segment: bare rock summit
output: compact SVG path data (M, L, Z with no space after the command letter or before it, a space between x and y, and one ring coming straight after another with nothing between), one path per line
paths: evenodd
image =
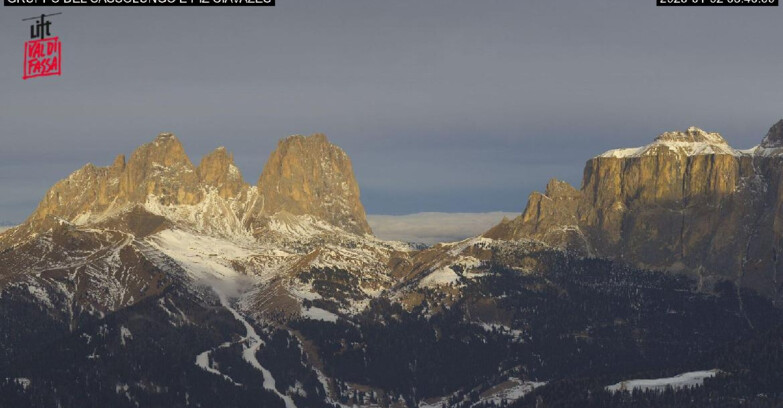
M291 136L279 142L275 151L271 153L258 182L259 193L264 198L263 213L269 215L284 211L294 215L311 215L351 232L362 234L371 232L360 197L359 187L355 179L351 162L347 154L340 148L330 143L324 134L314 134L308 137L299 135Z
M156 224L162 224L161 217L173 223L184 223L195 229L219 234L252 233L258 226L277 214L313 217L352 233L363 234L371 233L359 196L359 190L349 158L342 149L328 142L324 135L294 136L281 141L265 166L257 187L246 183L234 162L233 155L221 147L203 157L199 165L194 166L177 137L171 133L161 133L151 142L138 147L127 161L123 155L118 155L111 165L104 167L88 164L57 183L48 191L31 216L21 225L0 235L0 249L27 240L30 236L47 231L63 222L84 225L111 225L114 229L137 231L129 226L138 224L138 219L154 219Z
M706 287L715 282L728 279L771 296L778 296L783 290L774 272L783 266L780 254L783 238L783 171L779 161L783 145L783 120L773 126L758 147L746 150L735 150L718 134L691 127L685 131L665 132L647 146L611 150L587 161L580 190L557 182L550 182L544 194L532 193L524 211L518 218L502 222L485 233L485 237L509 240L532 239L587 255L621 260L636 267L685 273L696 278Z

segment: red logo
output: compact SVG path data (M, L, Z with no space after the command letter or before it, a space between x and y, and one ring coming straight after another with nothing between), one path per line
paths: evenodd
M24 55L23 78L25 80L29 78L44 76L61 75L61 53L62 47L58 37L51 37L51 22L45 18L61 14L63 13L56 13L47 15L43 14L38 17L32 17L24 19L22 21L37 20L34 24L30 26L30 36L31 40L25 43Z
M28 41L25 44L24 72L23 79L44 76L61 75L61 43L58 37L52 37L50 38Z

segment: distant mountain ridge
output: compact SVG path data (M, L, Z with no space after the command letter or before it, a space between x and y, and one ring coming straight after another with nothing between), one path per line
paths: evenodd
M175 136L167 132L104 168L88 164L52 186L29 219L0 236L0 406L127 407L141 406L332 407L497 407L535 395L530 407L563 399L560 381L584 394L609 399L605 387L629 378L667 378L680 372L723 369L745 386L777 370L754 363L703 366L713 349L783 324L778 305L777 256L782 125L774 127L757 149L735 151L719 135L694 128L663 134L647 147L609 151L589 161L581 190L552 179L543 194L532 194L525 212L479 236L428 246L378 239L368 225L349 157L322 135L287 137L270 155L255 185L247 183L224 147L207 154L196 166ZM743 391L735 397L724 392L718 396L734 403L760 392ZM658 273L647 269L668 269L679 274Z
M205 156L198 166L194 166L177 137L170 133L161 133L154 141L143 145L134 151L127 162L124 155L118 155L111 166L101 167L88 164L57 183L48 191L32 215L12 232L6 242L18 242L33 233L48 230L59 220L84 225L99 224L108 220L121 218L121 214L131 211L141 211L164 216L187 212L182 206L189 206L199 214L191 220L178 219L195 227L225 234L250 233L263 225L265 220L279 212L286 212L295 215L311 215L351 232L371 233L359 196L359 191L348 156L338 147L331 144L324 135L294 136L281 140L264 167L257 185L251 186L245 182L230 153L221 147Z
M698 279L707 286L728 278L773 297L781 296L782 283L776 272L781 266L783 224L783 119L772 127L759 145L747 150L735 150L719 135L693 127L683 132L668 132L661 135L651 144L638 148L611 150L587 161L581 188L577 190L564 182L551 180L544 193L531 194L524 212L514 220L506 220L485 233L485 237L505 240L534 239L586 255L622 260L638 267L660 269L685 273Z
M212 283L213 277L233 286L244 275L273 277L286 282L273 288L302 286L296 277L316 266L343 267L360 276L362 284L350 289L356 299L390 285L386 263L395 251L411 249L403 243L384 243L372 237L348 155L321 134L288 137L280 141L263 168L256 186L246 183L231 154L223 146L204 156L197 166L190 160L177 136L162 132L151 142L138 147L127 159L119 154L110 166L98 167L89 163L54 185L26 221L0 234L0 289L12 287L33 287L51 307L58 307L51 299L65 296L71 303L65 306L75 320L80 313L111 312L157 295L172 283L168 265L157 265L161 256L184 261L190 257L206 257L200 262L231 271L212 277L214 271L190 272L187 278L198 286ZM286 289L272 302L255 309L258 313L300 314L297 298ZM221 263L208 262L210 257L220 255ZM224 255L213 251L210 245L227 251ZM195 244L188 247L179 240L186 238ZM344 298L340 301L348 308L350 303ZM184 258L182 253L198 249ZM93 253L82 260L82 253Z

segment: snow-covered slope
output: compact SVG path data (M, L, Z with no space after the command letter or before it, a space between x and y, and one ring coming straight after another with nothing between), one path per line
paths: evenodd
M171 209L158 210L158 214L169 214L169 220L187 220L143 238L144 242L178 264L187 274L194 285L212 287L218 285L232 297L243 295L242 306L247 312L260 315L269 312L283 312L290 317L303 316L333 319L329 315L314 313L302 308L305 301L321 300L331 302L336 307L329 313L338 312L351 314L362 310L368 300L393 286L395 280L392 275L394 259L406 259L413 250L408 244L379 240L369 235L357 235L308 215L298 216L282 213L267 218L261 227L252 232L225 233L229 231L196 228L190 220L200 219L186 210L200 211L200 208L177 206L177 217L171 216ZM347 288L349 293L339 292Z
M703 130L695 127L691 127L683 132L666 132L657 137L652 143L645 146L634 148L625 148L609 150L598 157L608 157L617 158L638 157L656 155L663 152L668 153L683 154L688 156L718 154L724 154L738 156L744 153L733 148L717 133L706 132Z
M156 269L165 276L168 263L174 263L195 286L246 285L252 290L242 290L250 299L244 304L248 309L284 306L286 314L299 316L298 305L309 298L329 301L346 314L360 310L362 302L392 286L392 259L405 258L412 247L403 243L381 241L370 235L348 155L321 135L291 137L281 141L260 178L266 185L251 186L245 183L230 154L221 148L204 157L199 166L193 165L176 136L162 132L155 140L136 149L127 162L121 154L110 167L98 167L88 164L53 186L27 221L0 236L0 251L5 251L7 273L0 269L0 289L11 284L53 274L53 269L68 276L69 285L81 288L96 286L102 290L86 290L84 303L90 310L111 311L137 302L150 284L141 282L128 291L120 281L140 279L124 271L134 268ZM63 296L73 296L73 289L64 289ZM41 284L34 293L46 293ZM279 165L296 171L280 170Z
M611 392L640 390L645 391L653 390L656 391L663 391L668 387L676 389L699 386L703 385L705 379L714 377L718 374L719 370L711 370L688 372L672 377L652 379L636 379L623 381L606 387L606 390Z
M6 251L0 253L0 290L24 289L40 301L41 305L55 312L66 311L69 319L74 320L80 313L101 314L117 310L159 293L171 283L173 277L153 265L147 258L142 245L133 235L119 231L83 228L63 222L54 228Z

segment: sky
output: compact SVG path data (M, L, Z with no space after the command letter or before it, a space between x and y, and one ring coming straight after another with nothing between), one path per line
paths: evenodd
M781 8L656 8L653 0L532 1L510 0L465 1L461 0L277 0L277 7L167 8L160 7L0 8L0 222L21 222L32 210L50 186L87 162L108 166L117 153L127 154L165 130L176 133L194 162L219 145L232 150L246 180L254 184L277 140L288 135L322 132L351 156L367 213L396 215L424 212L522 212L529 192L542 189L552 176L579 186L585 159L612 148L645 145L661 132L696 126L721 133L737 149L755 146L774 122L783 117L783 54L780 50ZM29 38L29 18L43 12L63 12L53 18L52 31L63 43L63 76L22 80L23 45Z

